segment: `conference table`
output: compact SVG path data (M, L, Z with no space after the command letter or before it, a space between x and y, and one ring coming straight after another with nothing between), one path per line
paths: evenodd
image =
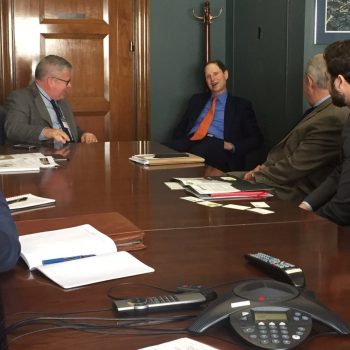
M40 219L42 232L48 229L52 220L63 219L69 224L78 215L92 216L103 213L119 213L145 232L144 242L147 249L131 252L134 256L156 270L152 273L98 283L78 288L64 290L36 271L30 271L21 259L14 270L0 275L3 327L11 326L2 347L12 349L137 349L184 337L188 337L220 349L245 349L250 348L235 335L226 319L199 335L186 333L186 328L193 322L193 318L179 320L157 325L141 326L134 328L116 327L116 324L125 324L130 316L116 312L108 295L123 298L170 294L152 286L172 291L182 284L201 285L215 290L220 297L239 281L268 278L264 272L246 261L243 254L261 251L293 263L302 268L305 274L307 289L313 291L320 302L350 323L350 283L349 270L350 238L346 228L342 228L314 214L299 209L296 204L282 201L274 197L267 199L273 214L263 215L251 212L207 207L181 199L186 193L181 190L170 190L164 183L175 177L203 177L204 166L195 166L147 168L130 162L128 158L133 154L169 151L161 145L151 142L118 142L69 146L69 160L56 169L46 169L34 174L1 175L2 190L6 196L28 193L57 199L54 207L14 214L14 219L22 229ZM303 349L350 349L350 337L316 332L298 348ZM139 314L140 318L166 318L185 315L195 317L202 308L168 312ZM37 150L45 154L53 154L55 150L47 148ZM9 147L3 147L3 153L13 152ZM76 320L62 320L62 317L74 317ZM245 201L235 202L241 204L250 204Z

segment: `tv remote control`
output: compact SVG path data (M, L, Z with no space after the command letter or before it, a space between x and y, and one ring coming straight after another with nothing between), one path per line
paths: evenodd
M298 288L305 288L305 278L302 269L292 264L269 255L261 252L257 252L259 253L246 254L245 257L251 263L255 264L263 269L274 277L284 282L286 282Z
M209 300L204 294L197 292L190 293L183 293L167 295L151 297L137 297L129 299L123 300L114 300L114 305L118 312L126 312L155 311L166 311L172 309L180 309L188 307L197 306Z

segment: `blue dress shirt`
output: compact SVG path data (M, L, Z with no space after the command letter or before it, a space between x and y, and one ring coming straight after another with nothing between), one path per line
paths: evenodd
M229 93L225 92L217 96L216 106L213 120L209 128L208 133L209 134L219 139L224 140L224 115L227 97ZM206 104L201 112L189 134L193 134L197 130L199 125L210 108L212 103L213 95L211 97Z

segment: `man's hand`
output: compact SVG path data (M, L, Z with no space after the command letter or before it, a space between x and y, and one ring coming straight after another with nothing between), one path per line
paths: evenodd
M95 135L91 133L87 132L86 132L82 134L81 139L81 143L94 143L98 142L98 141Z
M261 171L262 167L262 165L257 165L253 170L249 171L245 174L244 175L243 179L248 181L252 181L254 178L254 174L257 172Z
M224 142L224 149L228 151L232 151L234 147L232 143L225 141Z
M299 208L303 209L307 211L312 211L312 210L311 206L306 203L307 202L303 202L299 204Z
M42 135L48 139L52 139L63 144L70 141L70 139L68 135L62 130L60 129L48 128L44 128L42 132Z

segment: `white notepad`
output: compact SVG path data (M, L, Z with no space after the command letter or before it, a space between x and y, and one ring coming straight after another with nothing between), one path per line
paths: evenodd
M11 211L15 211L27 209L44 207L53 205L56 202L55 199L48 198L36 196L32 194L22 194L24 195L20 195L6 198L6 201L9 202L9 207ZM11 202L14 201L16 202Z
M155 271L154 269L146 265L127 252L117 252L117 248L113 240L90 225L86 224L70 228L24 235L20 236L21 248L21 255L28 266L30 270L36 269L40 271L45 275L63 288L71 288L90 284L113 279L146 273ZM66 261L48 264L43 264L43 261L55 259L64 258L68 260ZM72 257L83 256L86 255L95 255L74 260L69 260Z

